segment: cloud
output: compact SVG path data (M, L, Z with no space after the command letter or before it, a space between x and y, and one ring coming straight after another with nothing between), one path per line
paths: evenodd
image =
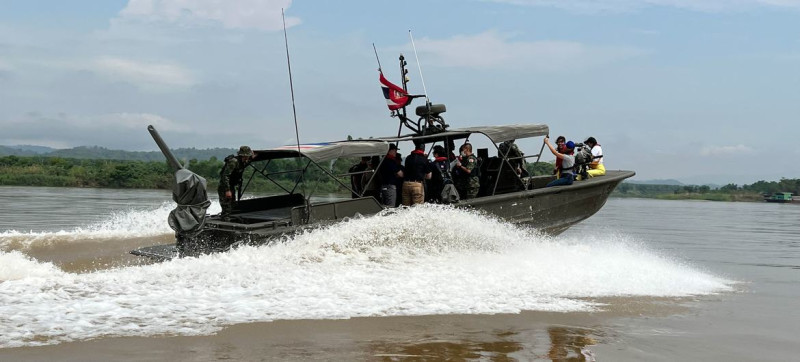
M122 81L133 84L142 89L149 90L161 91L179 88L187 88L197 83L191 72L184 68L175 64L146 62L142 62L126 59L111 57L102 57L94 61L95 68L92 70L111 80Z
M512 68L546 72L583 69L614 62L633 57L644 55L647 51L637 48L621 46L591 46L577 42L563 41L544 41L524 42L512 41L510 36L501 34L491 30L475 35L460 35L447 39L440 40L425 38L419 40L415 43L419 52L426 53L426 59L432 59L433 65L457 67L482 68Z
M157 114L147 113L114 113L87 115L78 115L62 113L47 115L36 112L30 112L24 116L14 119L0 120L0 126L5 130L0 137L0 144L28 144L41 145L59 148L65 148L86 145L99 145L104 147L130 149L138 149L152 145L146 130L147 125L154 125L161 133L182 134L189 134L197 131L190 127Z
M709 156L713 157L718 156L728 156L730 155L737 156L754 154L754 150L750 147L740 144L739 145L729 146L707 146L702 148L700 152L701 156Z
M710 12L741 11L759 7L769 7L792 8L800 9L800 1L796 0L489 0L495 2L526 6L552 7L564 9L569 11L590 13L607 12L628 12L650 7L671 7L695 11Z
M211 23L220 24L226 28L243 29L255 29L273 31L282 29L281 9L288 9L291 4L292 0L181 0L130 0L125 8L120 12L120 16L127 19L138 19L147 21L164 22L182 25L203 25ZM287 27L300 24L299 18L293 17L286 17L286 23Z

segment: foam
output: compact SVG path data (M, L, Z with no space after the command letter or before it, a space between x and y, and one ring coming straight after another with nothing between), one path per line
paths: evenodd
M263 247L244 247L225 253L176 260L158 264L97 271L87 274L58 273L45 264L19 261L20 267L41 270L37 276L21 276L0 282L0 347L30 346L106 336L196 335L208 334L230 324L283 319L334 319L372 316L517 313L523 310L564 312L589 311L603 307L589 298L616 296L688 296L730 291L732 283L652 252L634 241L615 235L587 240L545 237L529 229L517 227L488 216L465 210L427 205L387 212L375 217L360 218L303 233L286 242ZM22 256L15 254L11 258L18 261Z
M157 208L153 210L125 210L111 213L107 219L100 222L67 230L62 230L54 232L27 232L12 230L0 232L0 250L26 250L33 246L51 245L61 243L92 241L106 241L112 239L117 239L159 236L173 233L167 223L168 214L175 208L174 202L164 202ZM219 202L213 201L207 212L211 214L219 213L220 209Z

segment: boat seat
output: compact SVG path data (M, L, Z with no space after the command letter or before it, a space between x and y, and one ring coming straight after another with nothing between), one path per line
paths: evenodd
M239 219L247 223L273 221L291 218L291 208L305 204L305 198L300 194L287 194L281 195L242 200L236 203L232 211L231 216Z
M235 217L247 221L263 222L264 221L274 221L284 219L291 219L291 209L295 206L288 206L290 207L277 208L266 210L248 212L240 213L235 213L231 215Z
M446 106L443 104L431 104L429 109L427 105L418 106L415 111L416 111L416 115L421 117L428 116L437 116L438 114L446 112Z

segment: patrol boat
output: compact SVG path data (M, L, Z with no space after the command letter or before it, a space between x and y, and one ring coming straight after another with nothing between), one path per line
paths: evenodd
M482 160L480 167L480 189L478 197L452 203L453 207L478 209L517 224L528 225L549 234L556 235L599 211L615 187L625 179L636 175L633 171L607 171L606 175L575 182L571 186L544 187L554 176L523 176L514 171L512 163L524 158L540 160L542 149L536 154L513 157L498 146L503 142L548 136L549 127L542 124L526 124L448 129L442 126L424 127L430 117L441 117L445 106L427 104L416 109L421 120L414 123L417 132L407 135L372 139L296 145L265 149L254 149L255 155L246 170L244 179L248 180L237 193L237 199L229 220L223 220L217 215L207 215L208 200L205 180L182 167L152 125L148 129L175 172L173 198L179 205L171 212L168 220L176 235L175 244L148 246L133 250L132 254L162 260L228 250L239 245L260 245L308 229L359 216L375 215L385 208L376 198L354 190L328 167L334 159L386 155L391 143L412 148L411 143L424 143L428 149L437 144L449 149L456 142L483 136L495 148L497 156L488 157L488 149L478 149L478 155ZM317 201L303 185L312 173L332 180L344 189L357 194L355 198ZM248 186L255 176L271 182L283 190L283 194L260 197L245 198ZM288 187L277 182L277 177L293 174L294 186ZM270 164L295 165L289 169L273 169Z
M348 218L373 215L384 210L384 206L374 197L353 189L339 177L348 175L334 175L328 166L335 159L385 156L391 143L415 149L411 144L424 144L428 150L440 144L449 156L457 143L482 137L486 148L478 148L480 187L477 197L452 203L453 207L478 209L516 224L527 225L547 233L555 235L596 213L604 204L615 187L625 179L636 175L633 171L606 171L606 175L575 182L571 185L545 188L546 183L556 178L552 175L532 176L518 173L515 166L529 159L540 160L544 146L535 154L525 155L512 151L512 147L500 147L503 143L548 136L549 126L542 124L524 124L470 127L453 129L444 121L445 105L431 103L426 95L418 96L407 94L406 62L401 54L399 59L402 78L402 88L385 79L379 64L380 80L392 117L400 120L398 135L366 140L354 140L309 144L300 144L257 150L248 167L247 183L239 188L230 218L226 220L217 215L205 215L209 204L205 179L182 167L153 126L147 128L175 172L173 199L179 204L170 214L168 221L176 235L176 243L144 247L131 251L132 254L161 260L227 250L238 245L259 245L308 229L341 221ZM349 199L315 200L305 186L315 177L325 177L355 196ZM255 176L279 186L283 193L264 197L242 198ZM407 107L413 99L425 97L425 105L415 108L416 120L408 116ZM277 180L288 175L292 176L293 185L283 185ZM403 127L412 132L401 136ZM493 149L495 156L489 156L489 148ZM388 162L386 156L379 163Z

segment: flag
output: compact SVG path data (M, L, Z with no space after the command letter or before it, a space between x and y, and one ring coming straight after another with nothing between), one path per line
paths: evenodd
M394 84L390 82L385 78L381 71L380 76L380 81L383 93L387 103L388 108L393 111L404 107L410 103L411 99L406 91Z

